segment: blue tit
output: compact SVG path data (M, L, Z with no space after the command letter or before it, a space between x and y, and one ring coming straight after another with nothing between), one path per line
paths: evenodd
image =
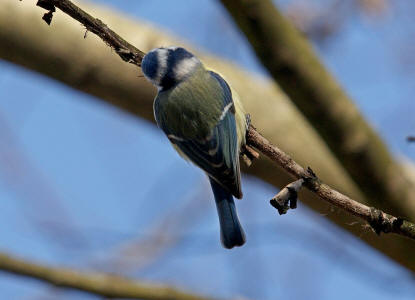
M222 246L229 249L238 246L242 246L245 242L245 235L238 218L233 197L242 198L239 156L241 146L245 144L247 125L245 114L239 99L226 82L219 74L205 68L199 59L182 47L170 47L168 48L156 48L146 54L142 61L142 69L144 76L158 88L158 93L154 101L154 113L157 124L161 128L180 155L202 169L208 176L213 192L219 217Z

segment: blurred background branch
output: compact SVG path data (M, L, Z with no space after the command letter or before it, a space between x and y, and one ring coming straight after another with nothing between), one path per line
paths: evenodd
M4 253L0 253L0 270L12 273L21 276L29 277L46 282L58 287L75 289L108 298L150 299L153 300L209 300L210 298L203 297L168 286L144 283L137 281L131 280L117 276L103 273L92 273L80 272L65 268L61 268L51 267L21 260Z
M186 237L186 228L189 228L198 219L202 218L207 208L209 195L204 186L194 186L182 199L176 199L183 202L165 215L154 221L145 237L141 237L138 231L136 237L123 244L118 245L107 254L100 260L92 260L93 264L104 270L110 270L114 272L124 273L130 271L136 271L140 269L147 268L156 262L172 248ZM145 198L151 198L154 193L159 189L158 181ZM188 214L190 210L193 214Z
M59 244L67 246L71 245L80 248L88 248L88 242L83 236L78 224L70 215L67 211L65 204L63 200L44 174L33 163L25 152L20 142L10 127L6 119L0 110L0 178L8 190L22 198L27 200L32 205L26 205L22 200L20 203L21 211L24 216L26 221L45 237L49 243ZM41 210L50 210L55 212L52 216L36 215L35 207ZM61 226L50 227L49 225L59 220Z

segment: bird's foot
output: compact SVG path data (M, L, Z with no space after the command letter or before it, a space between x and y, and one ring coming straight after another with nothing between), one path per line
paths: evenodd
M250 146L246 144L242 146L240 154L243 160L248 167L252 164L253 160L258 159L259 157L259 153L256 151ZM245 116L246 120L246 123L247 133L251 125L251 119L250 114L246 114Z

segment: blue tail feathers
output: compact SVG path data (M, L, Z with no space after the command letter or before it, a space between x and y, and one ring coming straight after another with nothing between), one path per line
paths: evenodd
M214 195L218 213L220 225L221 239L222 244L225 248L230 249L236 246L242 246L245 242L245 234L238 219L235 206L234 200L232 194L223 188L214 180L209 177L209 178Z

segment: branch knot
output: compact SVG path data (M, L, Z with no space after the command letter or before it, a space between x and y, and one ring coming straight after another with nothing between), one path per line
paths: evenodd
M392 232L393 229L395 224L394 223L398 224L398 218L391 222L391 220L387 218L385 218L384 213L380 210L373 207L370 207L370 219L368 222L377 235L380 235L383 231L383 233L387 233Z
M307 167L304 174L300 177L304 180L304 185L315 191L317 191L318 190L321 183L320 179L317 176L311 168L312 167Z

